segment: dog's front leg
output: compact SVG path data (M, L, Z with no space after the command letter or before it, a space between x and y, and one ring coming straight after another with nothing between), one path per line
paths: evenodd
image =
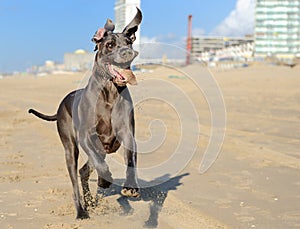
M112 175L106 162L105 161L106 154L105 153L104 148L102 144L99 139L98 135L95 130L94 128L93 128L88 131L83 131L79 133L80 144L83 149L93 164L98 174L98 186L104 188L108 188L112 182Z
M134 113L132 101L128 90L124 90L122 96L121 94L120 100L115 106L112 112L112 122L114 131L119 142L123 144L124 148L124 155L125 163L127 167L126 174L126 178L123 189L122 188L121 194L125 196L132 197L138 197L140 196L136 169L137 171L137 147L134 135L135 135L135 130ZM122 114L124 118L120 118L120 114Z
M137 178L136 165L137 167L137 148L135 140L133 136L129 133L127 133L123 139L124 150L124 154L125 162L127 166L126 175L126 180L124 184L124 186L121 192L123 196L134 197L138 197L140 196Z

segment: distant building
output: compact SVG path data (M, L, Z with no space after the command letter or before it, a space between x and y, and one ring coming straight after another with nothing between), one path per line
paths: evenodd
M137 12L136 7L140 8L140 0L117 0L115 4L114 11L115 9L115 24L116 26L115 31L118 32L122 32L126 25L133 19ZM136 39L135 43L138 44L140 43L140 30L139 30L134 34L136 35Z
M88 70L92 68L93 63L95 54L90 52L87 52L81 49L79 49L72 53L65 53L64 56L64 64L65 70L72 71L79 71Z
M255 56L260 56L264 57L268 56L287 57L291 57L296 56L300 57L300 0L256 0L255 30Z
M64 65L54 61L50 60L46 60L44 64L39 66L33 66L30 68L28 70L29 73L37 74L42 73L52 73L56 71L60 71L64 70Z
M191 53L193 58L202 61L219 60L248 58L252 57L253 51L253 43L254 41L252 36L240 37L218 37L203 36L199 37L192 37L192 49Z

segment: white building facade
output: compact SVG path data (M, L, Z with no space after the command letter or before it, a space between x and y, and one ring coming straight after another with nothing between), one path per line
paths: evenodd
M253 37L250 36L246 37L192 37L192 49L191 53L194 59L201 61L207 62L212 61L222 61L229 60L233 61L237 60L237 61L249 59L253 56L253 45L254 47Z
M115 12L115 31L118 32L122 32L122 31L129 22L133 19L137 12L136 7L140 8L140 0L117 0L115 4L114 10ZM140 30L139 30L134 34L136 35L136 39L135 43L138 44L140 43Z
M300 57L300 0L256 0L255 30L255 56L260 56L267 57L265 56L288 57Z

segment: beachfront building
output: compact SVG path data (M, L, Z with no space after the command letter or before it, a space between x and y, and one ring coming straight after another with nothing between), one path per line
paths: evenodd
M203 52L209 52L207 51L213 52L217 50L232 46L235 46L251 42L253 42L253 38L252 36L238 37L227 37L207 36L201 36L197 37L192 37L192 54L195 56Z
M292 58L296 56L300 58L300 0L256 0L255 30L255 56L263 56L261 57L274 56L280 58Z
M140 8L140 0L117 0L115 4L114 10L115 12L115 24L116 26L115 31L118 32L122 32L122 31L129 22L133 19L137 12L136 7ZM140 30L139 30L135 33L136 39L135 43L138 44L140 43Z
M192 48L191 52L193 59L206 62L211 61L234 60L238 60L251 58L253 54L253 36L237 37L217 37L203 36L201 37L192 37Z
M64 56L64 66L65 70L70 71L82 71L87 70L92 68L94 57L95 54L92 52L88 52L84 50L80 49L79 49L74 52L70 53L65 53Z

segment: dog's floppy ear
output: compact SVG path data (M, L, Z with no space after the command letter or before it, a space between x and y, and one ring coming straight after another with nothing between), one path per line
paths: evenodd
M106 31L104 28L99 28L94 35L92 39L93 42L97 44L98 43L99 43L104 36L104 35Z
M135 33L138 29L138 27L142 20L142 13L140 9L138 8L137 7L137 12L135 16L131 22L125 27L122 33L131 38L132 41L136 40L135 39Z
M103 37L107 35L108 33L112 33L114 31L115 27L115 26L111 19L107 19L106 23L105 24L104 28L99 28L94 35L92 39L93 42L97 44L96 45L94 51L96 51L98 50L98 46L97 45L102 41Z
M115 26L112 21L111 19L107 19L107 20L105 24L104 28L99 28L94 35L92 39L93 42L97 44L97 43L101 42L102 38L108 34L108 33L112 33L115 28Z

